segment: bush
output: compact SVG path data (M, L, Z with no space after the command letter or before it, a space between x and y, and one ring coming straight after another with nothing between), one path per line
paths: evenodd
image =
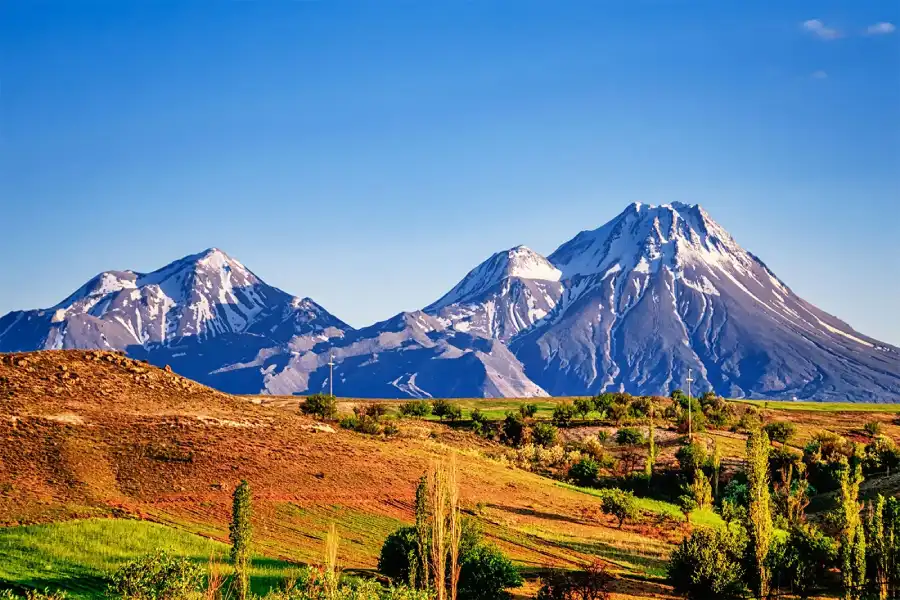
M877 435L870 443L865 446L865 450L863 466L865 472L868 474L883 472L889 474L895 471L900 464L900 451L892 439L883 435Z
M558 403L554 408L552 419L554 424L558 426L564 427L570 424L576 413L574 405L571 402L566 401Z
M426 400L420 400L407 401L399 406L399 411L402 416L409 417L418 417L420 418L429 416L432 412L431 404Z
M625 491L620 489L609 488L600 491L601 505L601 511L618 519L620 529L626 519L634 519L639 513L635 497L632 492Z
M592 402L595 411L596 411L605 417L615 401L615 395L611 393L604 393L593 397Z
M557 428L550 424L546 423L536 423L532 428L531 432L532 436L532 440L534 444L547 448L555 445L558 437L558 432Z
M766 424L763 428L771 440L783 444L787 444L790 439L796 434L796 428L793 423L785 421L776 421Z
M374 418L366 415L361 416L353 415L346 415L339 420L340 427L369 435L379 435L387 430L387 426L383 428L379 422ZM390 426L395 433L397 427Z
M516 447L521 446L525 441L526 428L524 418L519 414L511 412L507 412L501 427L501 434L504 441L509 445Z
M387 536L381 550L378 562L378 571L396 583L407 583L410 579L410 566L413 558L417 563L415 572L419 574L424 572L418 553L418 538L415 526L401 527Z
M494 546L479 543L467 551L461 558L461 568L458 589L458 599L463 600L498 600L511 597L506 589L520 586L524 583L518 570L508 558Z
M585 398L578 398L574 400L573 407L576 414L580 415L583 420L592 412L593 408L593 403L591 399Z
M598 562L589 566L583 571L568 571L554 570L541 578L541 585L535 600L605 600L609 598L609 587L613 578L607 571L604 565Z
M569 479L577 485L584 487L588 487L592 486L596 483L600 468L599 463L592 458L584 457L570 467L568 474Z
M431 404L431 413L435 416L439 417L442 422L446 416L451 408L451 403L444 399L434 399Z
M359 418L369 418L378 421L387 413L387 405L383 403L370 402L355 406L353 409L354 414Z
M537 404L531 403L527 403L519 406L519 411L520 415L524 418L534 418L538 411L538 407Z
M676 458L683 473L692 477L695 471L702 468L705 464L707 460L707 453L705 448L700 442L693 442L682 446L676 453Z
M302 412L316 416L322 419L333 419L337 413L337 405L335 396L324 394L315 394L306 398L305 402L301 406Z
M607 415L613 420L616 425L618 425L625 421L628 417L629 413L628 405L616 402L610 408L607 412Z
M668 578L675 591L692 600L729 600L743 597L744 588L743 579L744 572L742 560L746 543L740 534L732 530L701 527L695 530L690 538L685 538L672 554L668 568Z
M830 569L834 565L837 554L836 543L812 525L801 524L793 527L784 541L777 544L770 554L773 558L772 562L773 580L783 582L789 585L784 585L802 598L808 598L814 592L821 589Z
M634 446L644 444L644 436L637 428L620 428L616 435L616 441L619 445Z
M637 418L641 418L649 416L651 411L654 407L652 398L648 396L641 396L631 401L629 407L631 415Z
M452 422L461 419L463 414L461 406L457 404L452 404L447 410L444 416L448 420Z
M882 430L882 426L881 422L877 421L870 421L865 424L864 427L865 432L871 437L875 437L881 434Z
M518 571L509 559L496 548L481 542L479 534L470 521L464 519L462 537L460 544L460 563L461 569L457 596L461 600L489 600L508 597L504 591L506 588L522 586L522 580ZM425 571L419 557L416 527L409 526L399 529L389 535L382 547L378 563L378 571L396 583L405 583L409 581L411 561L416 560L416 573L421 574Z
M134 600L181 600L199 592L203 588L204 578L203 567L186 558L170 556L164 552L139 558L124 565L111 576L110 591L124 598Z

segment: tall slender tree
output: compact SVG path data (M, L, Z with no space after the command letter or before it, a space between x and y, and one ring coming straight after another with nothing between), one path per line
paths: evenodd
M234 492L233 497L232 518L229 530L229 537L232 545L230 556L234 571L235 592L240 600L246 600L249 594L249 578L251 559L252 527L251 522L251 506L252 500L250 486L246 480L242 480Z
M769 593L770 573L766 561L772 542L773 528L771 513L771 500L769 486L769 456L770 444L766 431L757 428L749 436L747 442L747 470L749 503L748 518L748 531L753 551L754 580L752 584L758 598L765 598Z
M721 460L722 458L719 446L715 437L712 437L712 454L711 461L713 470L712 477L713 500L717 502L719 495L719 485L721 465Z
M416 588L417 583L420 589L427 589L430 584L430 560L431 516L429 506L429 480L427 475L423 475L418 483L416 491L416 526L418 559L414 565L411 564L411 569L416 568L411 574L410 584Z
M888 574L892 549L889 546L884 524L885 500L880 493L869 509L866 529L868 541L867 548L873 568L874 580L872 584L879 600L886 600L888 596Z
M340 574L337 564L337 559L339 543L339 538L335 524L332 521L329 531L326 536L325 543L325 564L326 583L329 597L333 599L337 597Z
M856 600L861 597L862 587L865 583L865 538L860 517L859 487L863 480L862 469L862 453L860 445L856 443L851 459L841 458L839 518L841 524L840 543L843 596L846 600Z
M654 408L652 401L650 403L648 414L648 432L647 436L648 444L648 451L645 468L645 474L648 478L652 477L654 472L657 452L656 448L655 439Z

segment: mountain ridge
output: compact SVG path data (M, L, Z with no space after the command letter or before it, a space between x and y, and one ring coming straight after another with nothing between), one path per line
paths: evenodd
M512 396L576 395L616 390L657 395L681 386L689 368L695 372L696 387L733 397L843 399L900 401L900 349L860 333L796 295L759 257L744 249L700 205L633 203L606 224L580 232L545 257L523 245L497 252L475 267L444 295L421 310L404 313L355 330L310 298L293 296L262 281L242 263L215 247L184 257L149 273L105 270L48 310L14 311L0 318L0 352L52 348L93 348L122 350L223 390L242 393L295 394L326 390L330 357L335 355L335 389L346 395L365 397Z

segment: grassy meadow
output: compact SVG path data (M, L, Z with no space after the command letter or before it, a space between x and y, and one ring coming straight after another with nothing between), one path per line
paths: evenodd
M186 557L199 563L216 565L224 576L232 569L227 563L230 546L170 527L144 521L121 519L88 519L45 524L0 528L0 581L17 586L38 589L66 589L73 598L95 598L104 594L108 575L129 561L161 550L171 554ZM263 593L279 584L295 570L296 566L279 560L258 556L254 558L251 585L254 592Z

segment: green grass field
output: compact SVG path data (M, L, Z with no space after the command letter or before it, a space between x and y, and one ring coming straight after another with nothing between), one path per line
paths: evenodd
M206 565L211 559L222 566L220 572L227 576L229 568L225 563L229 548L224 544L162 525L142 521L113 519L89 519L41 525L0 528L0 587L13 585L40 589L65 590L74 598L95 598L104 594L110 573L132 559L163 550L175 555L184 556ZM255 557L250 585L256 593L263 593L277 586L298 567L282 561L263 557Z
M752 400L731 400L734 402L750 404L770 410L799 411L826 412L865 412L900 413L900 404L872 403L837 402L774 401Z
M666 516L678 521L684 521L685 517L680 508L674 504L656 499L637 497L636 501L638 506L643 512ZM716 527L724 526L724 522L719 515L711 509L703 509L690 512L691 523ZM601 496L600 490L591 488L585 488L562 482L556 482L557 486L594 496Z

